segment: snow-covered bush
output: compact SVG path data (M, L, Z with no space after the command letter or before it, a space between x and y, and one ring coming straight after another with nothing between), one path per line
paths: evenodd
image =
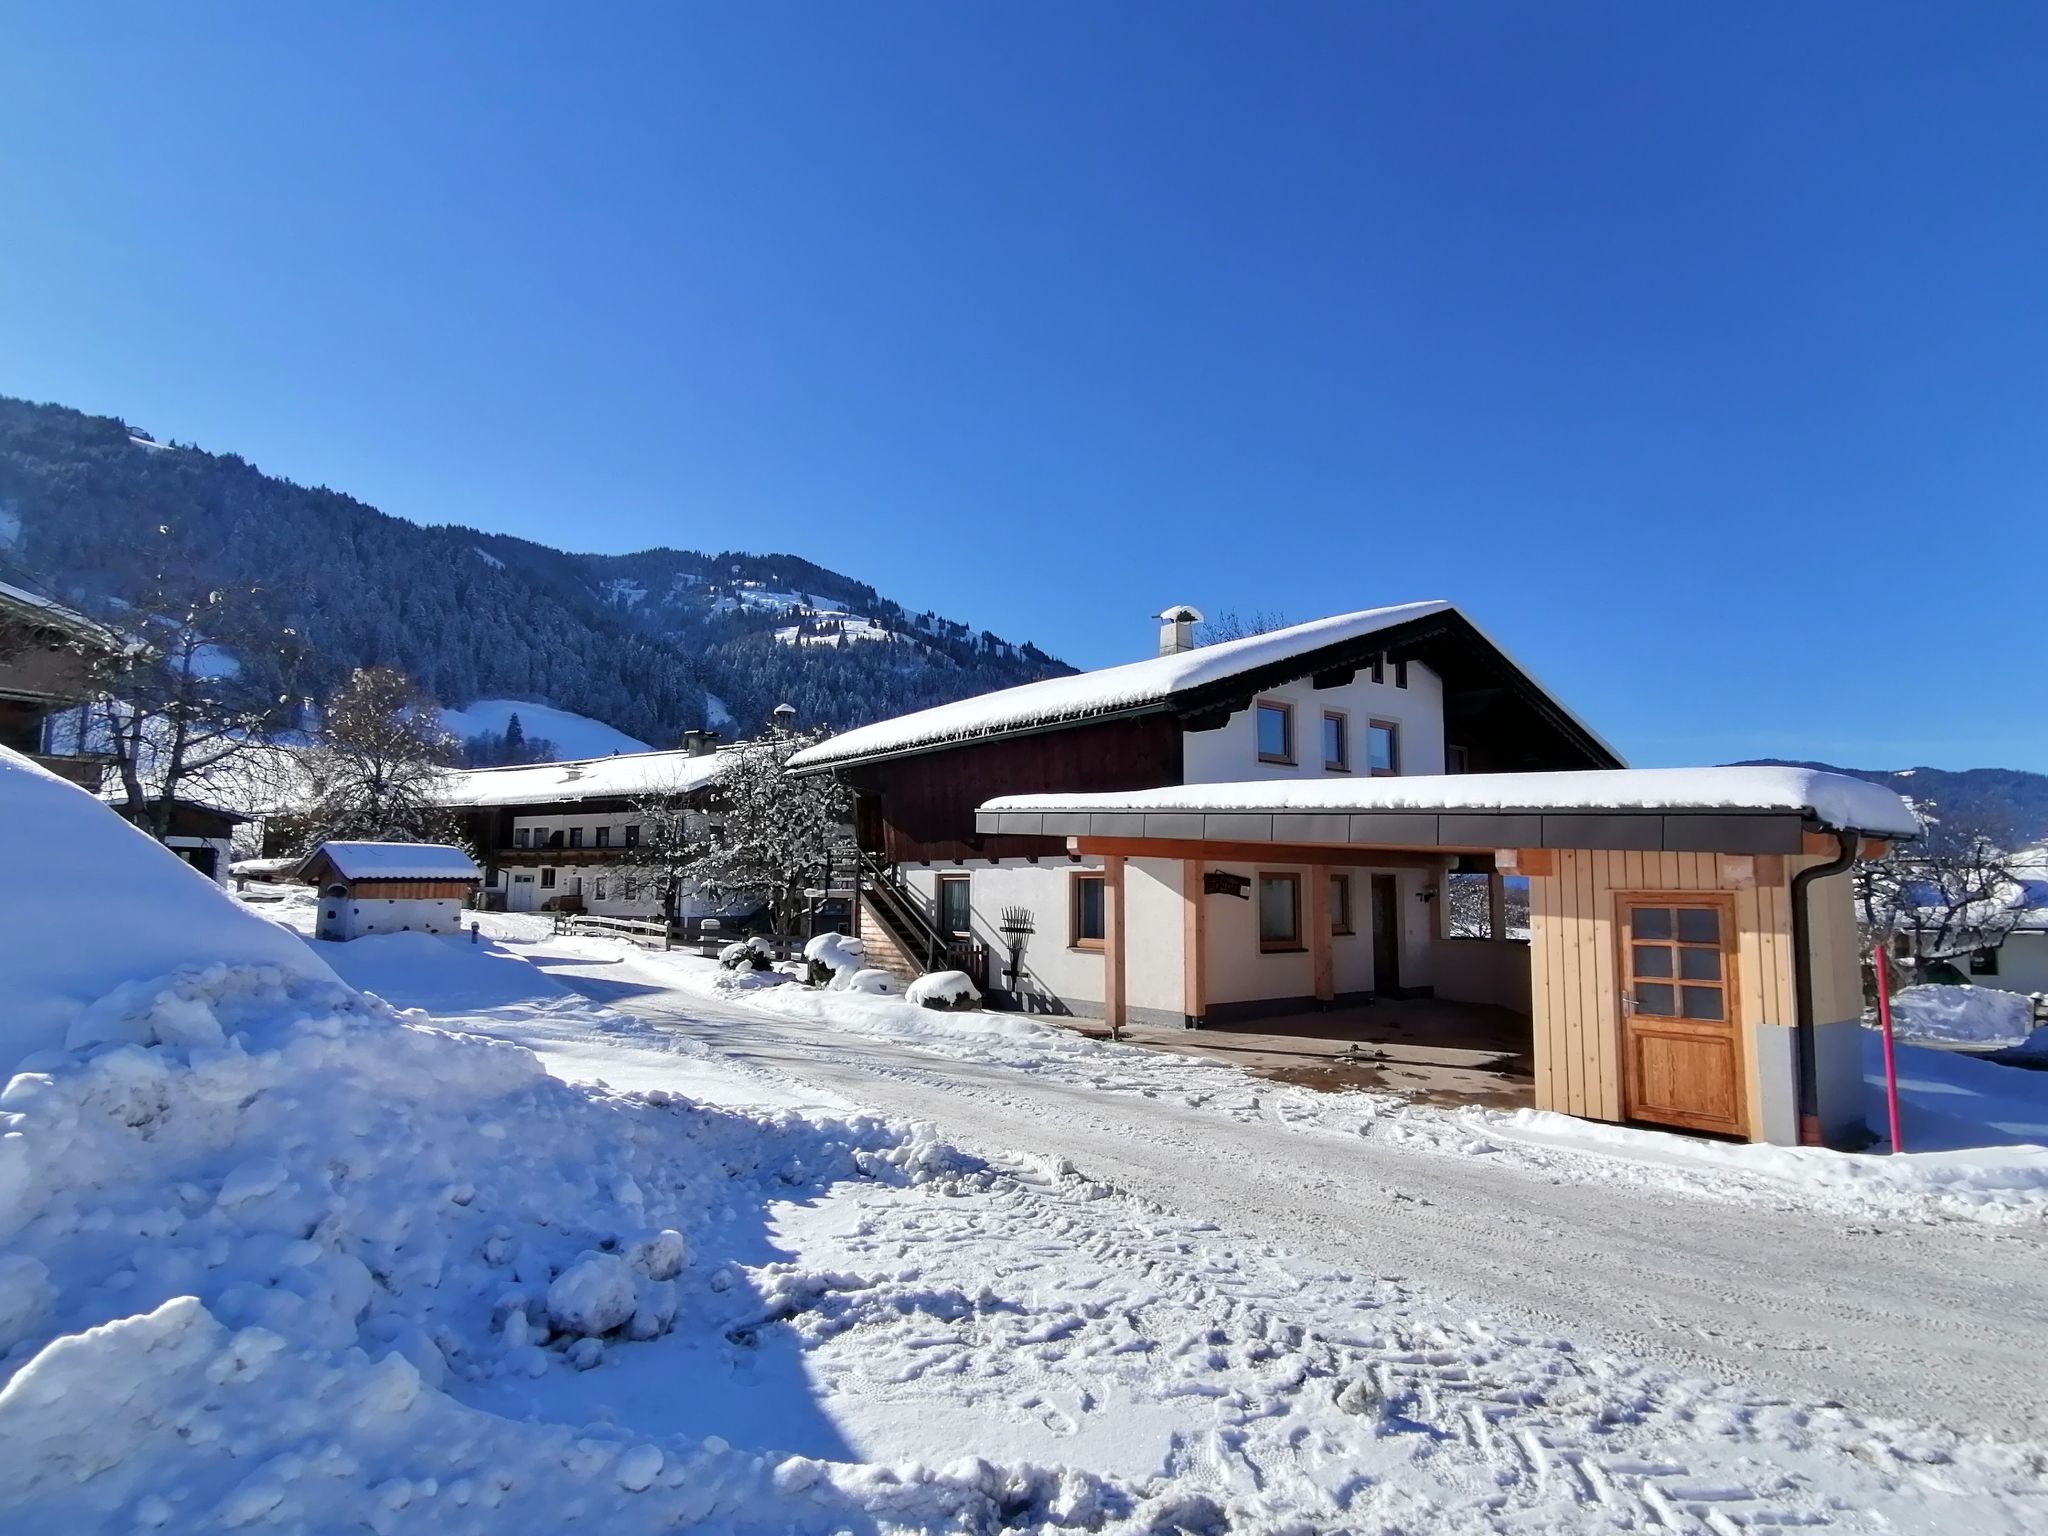
M858 937L829 932L814 937L805 945L806 980L814 987L843 988L845 981L864 967L864 942Z
M775 964L773 949L759 936L733 942L720 951L718 959L719 966L732 971L767 971Z
M967 1010L977 1006L981 998L980 991L965 973L956 969L925 974L912 982L906 993L906 1000L917 1005L937 1010Z
M844 990L874 995L900 995L904 989L903 982L889 971L872 968L865 968L853 972L844 979Z

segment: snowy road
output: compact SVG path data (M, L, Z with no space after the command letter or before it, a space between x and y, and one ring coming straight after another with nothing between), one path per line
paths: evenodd
M1970 1224L1849 1226L1839 1217L1710 1200L1643 1185L1544 1178L1491 1160L1388 1145L1288 1118L1278 1089L1249 1118L1162 1096L1103 1092L1080 1083L791 1021L675 988L656 964L544 953L529 956L569 987L707 1046L724 1064L762 1078L765 1096L786 1099L792 1078L831 1102L934 1122L957 1143L993 1157L1067 1158L1089 1176L1177 1213L1326 1264L1372 1273L1438 1300L1760 1392L1979 1433L2048 1435L2048 1411L2025 1340L2048 1328L2048 1266L2038 1228L1983 1228Z

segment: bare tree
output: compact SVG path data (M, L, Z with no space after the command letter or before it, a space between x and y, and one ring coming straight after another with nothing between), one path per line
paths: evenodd
M1288 627L1292 622L1285 614L1276 610L1256 610L1246 614L1232 609L1200 624L1200 644L1211 645L1246 638Z
M794 778L782 771L787 758L824 735L778 729L726 753L727 763L712 792L706 840L683 873L713 899L759 899L767 904L777 930L794 933L807 909L806 890L824 885L831 870L849 864L851 804L847 790L830 774Z
M617 865L627 877L651 886L664 917L672 924L679 920L683 896L691 889L691 871L705 851L705 817L695 804L703 788L702 781L678 770L632 798L631 805L638 829L633 844L622 851Z
M98 661L85 745L110 756L132 822L160 840L168 834L170 804L193 779L202 779L239 755L266 747L271 737L293 725L297 697L290 685L304 653L294 630L272 624L262 613L261 594L253 589L188 589L165 577L143 601L112 619L127 643Z
M314 792L299 835L308 846L327 839L446 842L459 840L459 821L440 799L441 770L455 758L457 742L440 724L432 702L409 677L387 666L355 670L330 701L318 746L308 762Z
M1913 844L1893 843L1882 858L1860 862L1852 873L1863 952L1894 941L1915 961L1948 959L1976 951L1999 948L2021 920L2027 905L2014 857L1986 836L1969 834L1938 840L1929 834L1938 823L1932 803L1908 800L1923 832Z

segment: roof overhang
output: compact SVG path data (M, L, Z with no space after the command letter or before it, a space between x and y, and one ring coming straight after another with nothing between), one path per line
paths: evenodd
M1802 853L1809 833L1824 831L1818 821L1794 811L1714 811L1680 812L1621 809L1599 812L1561 812L1532 809L1473 808L1422 812L1184 811L977 811L976 831L985 835L1253 843L1479 852L1510 848L1538 848L1743 854Z

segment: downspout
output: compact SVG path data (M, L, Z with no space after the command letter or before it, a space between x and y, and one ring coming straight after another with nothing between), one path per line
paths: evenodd
M1861 839L1854 830L1837 830L1839 853L1830 861L1800 870L1791 878L1790 887L1798 1061L1798 1138L1800 1145L1823 1145L1818 1102L1818 1063L1816 1007L1807 888L1814 881L1845 872L1856 862Z

